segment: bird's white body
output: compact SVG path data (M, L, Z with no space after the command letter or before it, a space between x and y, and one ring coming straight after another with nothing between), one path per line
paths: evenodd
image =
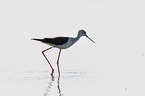
M56 48L63 49L69 48L71 46L77 41L79 40L76 38L69 37L67 42L61 45L57 45L48 43L44 43L51 46L52 46Z

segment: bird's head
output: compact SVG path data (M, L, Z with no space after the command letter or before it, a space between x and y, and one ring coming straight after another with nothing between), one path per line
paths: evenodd
M89 39L94 43L95 43L92 39L88 37L85 30L79 30L78 34L81 38L81 36L85 36Z
M84 30L79 30L79 33L77 33L81 36L85 36L86 35L86 31Z

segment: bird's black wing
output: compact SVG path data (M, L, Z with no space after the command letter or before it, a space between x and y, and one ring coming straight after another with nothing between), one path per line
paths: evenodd
M54 38L45 38L41 40L41 42L53 44L58 45L62 45L66 43L67 41L68 43L68 37L56 37Z

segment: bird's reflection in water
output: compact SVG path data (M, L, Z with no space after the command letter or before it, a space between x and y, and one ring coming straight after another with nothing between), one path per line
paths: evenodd
M55 76L51 75L51 82L50 80L49 85L46 89L46 91L43 96L47 96L52 86L52 82L54 81L54 77Z
M54 77L55 76L51 75L51 81L49 83L48 87L47 87L45 92L43 96L49 96L48 93L49 95L50 90L53 85L52 82L54 81ZM61 93L60 85L59 81L60 83L60 76L58 76L57 83L57 88L59 95L57 96L63 96Z
M58 77L57 85L58 83L57 87L59 92L59 96L62 96L60 86L60 82L59 84L60 80L60 74Z

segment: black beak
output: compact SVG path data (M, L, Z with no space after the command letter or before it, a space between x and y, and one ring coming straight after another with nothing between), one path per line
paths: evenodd
M93 40L86 35L85 36L89 39L94 43L95 43Z

